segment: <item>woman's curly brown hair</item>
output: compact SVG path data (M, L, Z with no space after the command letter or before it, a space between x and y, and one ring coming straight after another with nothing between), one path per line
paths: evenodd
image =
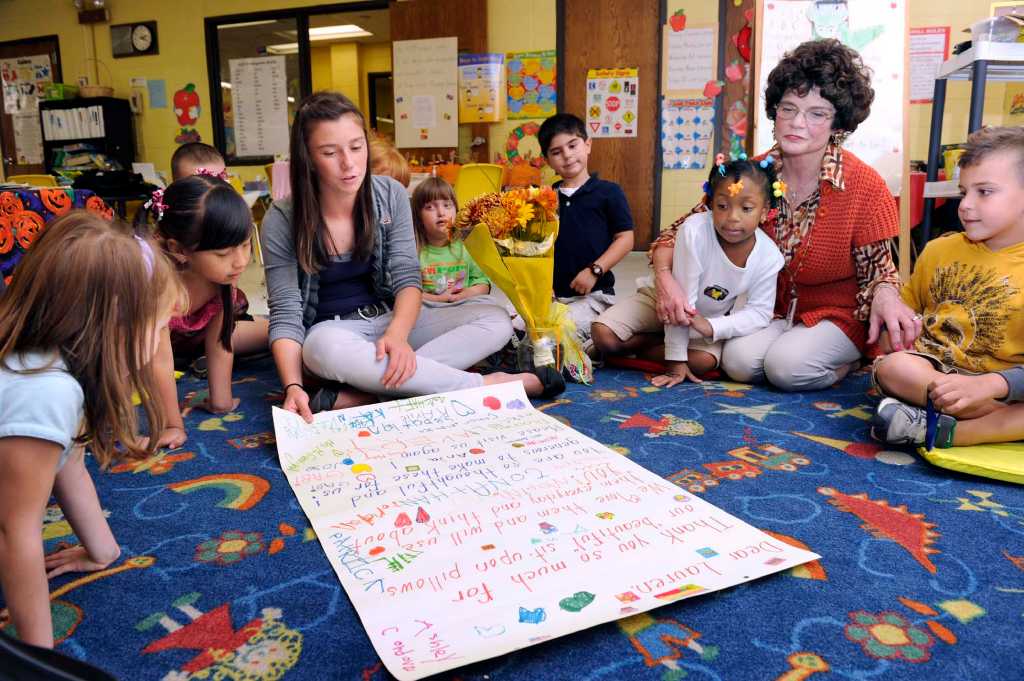
M874 97L874 91L870 84L871 69L864 65L858 52L834 39L823 39L805 42L786 54L769 74L765 94L766 111L769 119L775 121L778 103L787 92L794 91L800 96L804 96L814 87L818 87L822 97L832 103L836 110L832 129L852 132L868 117Z

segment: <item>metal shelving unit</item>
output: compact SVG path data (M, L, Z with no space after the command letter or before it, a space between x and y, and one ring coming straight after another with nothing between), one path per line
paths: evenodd
M928 155L927 175L924 193L924 209L920 232L920 247L924 246L930 238L932 212L935 198L955 198L960 196L958 184L951 180L938 182L939 155L947 84L948 80L972 80L968 127L968 134L981 127L984 105L985 88L988 80L999 81L1011 81L1024 80L1024 43L1001 43L984 41L975 44L969 49L944 62L940 67L935 80Z

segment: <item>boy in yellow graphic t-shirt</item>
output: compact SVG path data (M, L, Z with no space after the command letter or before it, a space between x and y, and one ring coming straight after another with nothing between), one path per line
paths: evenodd
M889 354L875 362L874 383L885 396L874 417L872 435L890 444L924 444L927 420L925 406L929 400L939 413L935 430L937 447L1024 440L1024 318L1024 128L997 127L978 130L969 137L966 150L959 163L962 198L958 211L965 230L930 242L918 258L912 276L900 292L905 302L916 311L921 330L912 349Z

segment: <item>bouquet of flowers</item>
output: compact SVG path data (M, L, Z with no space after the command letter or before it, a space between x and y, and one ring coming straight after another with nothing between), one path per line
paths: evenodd
M559 369L565 366L574 380L588 383L592 377L591 364L578 343L574 325L565 306L553 301L553 266L554 244L558 231L558 196L551 187L511 189L505 192L485 194L471 201L458 212L453 228L479 266L507 296L524 320L535 366L552 365Z

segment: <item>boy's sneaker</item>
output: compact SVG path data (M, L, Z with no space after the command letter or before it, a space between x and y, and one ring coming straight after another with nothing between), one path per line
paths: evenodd
M906 404L894 398L885 398L880 402L873 418L871 434L876 439L887 444L923 446L926 442L927 428L927 413L925 409ZM935 447L942 448L951 447L957 419L947 415L939 413L936 428Z

